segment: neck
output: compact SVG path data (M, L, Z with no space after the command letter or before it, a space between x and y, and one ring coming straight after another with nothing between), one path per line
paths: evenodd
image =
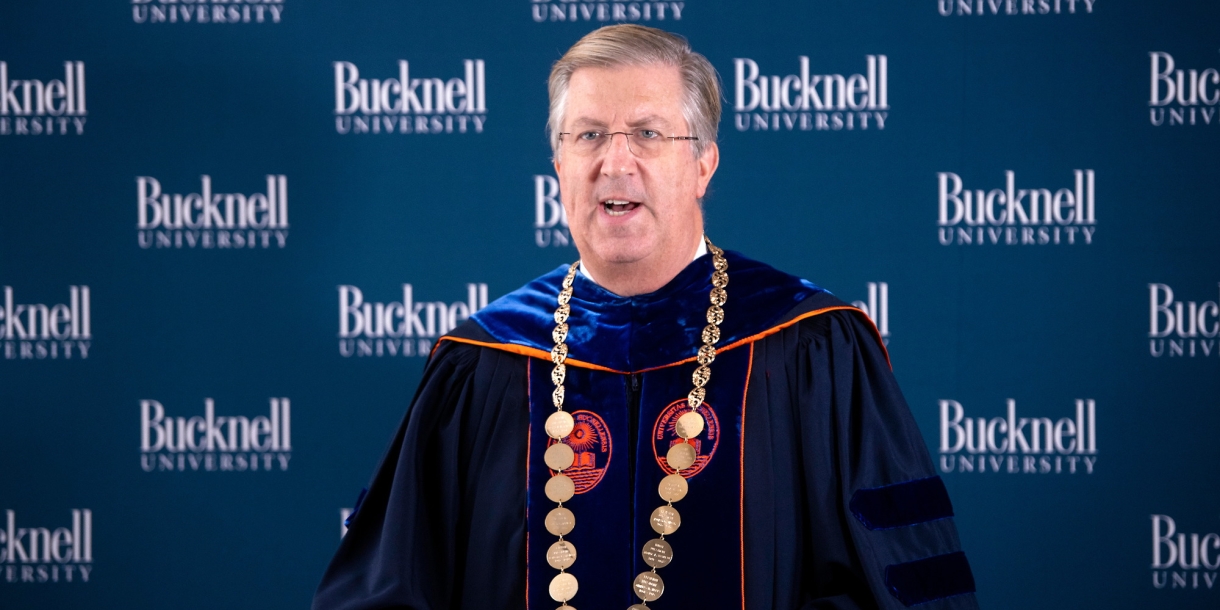
M665 286L695 259L703 244L703 237L701 233L695 242L688 248L682 248L652 260L644 260L627 263L618 263L590 260L582 262L590 279L611 292L621 296L632 296L653 292Z

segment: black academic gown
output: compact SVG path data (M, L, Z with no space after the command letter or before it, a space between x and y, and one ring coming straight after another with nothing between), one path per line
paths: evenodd
M703 414L708 425L695 441L699 455L686 498L675 504L682 517L680 529L667 538L675 549L673 563L659 570L666 591L650 608L664 609L976 608L973 579L952 522L952 506L893 376L885 349L868 317L814 285L729 251L729 295ZM552 411L551 331L563 266L495 302L439 342L427 365L420 387L315 596L314 609L550 609L560 606L546 592L556 572L544 559L554 540L542 523L554 505L542 492L551 473L541 458L550 441L541 424ZM663 457L676 438L672 425L689 391L710 291L711 256L700 257L658 292L620 298L578 274L574 285L565 408L577 419L568 442L574 448L577 495L566 504L576 515L575 529L566 537L578 550L571 572L580 583L571 605L581 610L623 610L636 601L630 583L646 568L639 551L654 536L648 517L660 503L657 484L669 471Z

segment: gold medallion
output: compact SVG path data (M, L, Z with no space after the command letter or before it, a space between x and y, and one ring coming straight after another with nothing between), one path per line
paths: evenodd
M574 453L570 446L563 443L555 443L548 448L544 455L544 460L548 467L556 471L562 471L568 468L573 464L574 458Z
M644 546L642 550L642 557L646 564L654 568L662 568L669 564L673 558L673 554L672 547L663 539L658 538L648 541Z
M698 412L690 411L679 417L676 423L675 428L677 435L685 439L689 439L697 437L703 430L705 424L704 419Z
M664 583L660 576L654 572L641 572L636 578L634 582L634 589L637 596L642 600L646 602L656 601L663 594L664 588Z
M576 559L576 550L573 544L565 540L561 540L552 544L547 553L547 560L548 564L557 569L563 570L573 565Z
M676 471L680 471L689 467L694 464L696 457L696 453L694 448L690 443L682 442L674 445L667 451L666 461L668 465Z
M677 531L681 524L681 518L676 508L667 505L661 506L654 510L651 516L650 521L652 528L658 533L664 535L670 535Z
M566 475L560 474L552 477L545 485L545 495L551 500L558 503L567 502L574 494L575 489L574 482Z
M548 436L557 440L561 440L569 435L574 427L574 419L569 413L562 411L557 411L549 416L546 421L544 427Z
M578 585L577 580L571 573L561 572L553 578L549 586L549 593L553 600L561 602L566 602L574 597L578 590Z
M686 495L688 491L688 484L686 479L679 474L675 473L667 476L662 479L658 487L658 492L661 498L667 502L676 502L682 500Z
M659 496L669 504L656 508L650 516L650 525L662 536L646 543L640 552L643 560L653 570L640 573L633 582L633 591L644 603L631 605L628 610L650 610L646 604L661 597L664 591L664 581L655 571L670 564L674 552L664 537L677 531L681 523L680 514L671 504L685 498L688 492L688 482L680 472L695 465L698 455L693 440L703 432L707 424L704 417L696 411L704 404L711 363L717 356L715 345L721 338L720 324L726 319L723 307L727 300L728 266L723 250L717 247L705 236L704 241L711 256L714 269L706 317L708 324L701 332L702 343L696 358L699 365L692 374L693 388L688 395L687 404L690 410L674 421L676 435L684 440L669 447L663 466L676 472L663 478L658 487ZM561 504L574 497L575 482L565 474L557 474L545 483L545 496L561 505L546 515L545 524L547 531L561 538L547 550L547 563L561 571L550 582L549 595L563 604L557 610L575 610L566 603L577 593L577 578L564 570L574 564L576 557L575 545L561 537L574 530L575 515ZM572 312L573 285L580 266L579 260L569 266L557 299L552 336L555 344L549 355L555 366L550 375L554 386L552 397L556 411L547 418L543 428L550 438L561 442L573 432L575 423L573 416L563 411L565 395L566 365L569 349L565 342L571 331L568 322ZM560 442L549 445L543 459L550 469L561 472L574 465L574 451L568 444Z
M558 507L549 512L544 521L547 531L554 535L559 536L566 535L571 532L574 527L575 522L574 513L569 509L562 507Z

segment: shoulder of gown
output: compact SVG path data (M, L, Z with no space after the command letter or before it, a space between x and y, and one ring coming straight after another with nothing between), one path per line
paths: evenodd
M513 608L524 605L525 465L528 426L527 361L521 356L457 342L441 342L431 354L418 389L367 491L351 516L350 525L314 596L313 609L369 610L387 608L422 610L474 607Z
M747 494L746 539L775 539L787 532L806 541L802 551L790 546L790 554L754 552L756 565L778 575L770 591L751 591L754 605L764 607L903 608L919 604L924 608L977 608L974 578L959 541L948 494L932 463L922 435L897 384L883 342L869 318L828 295L814 295L792 311L776 333L754 343L754 368L747 400L745 477L761 489L796 488L791 498L776 494ZM784 562L803 563L801 571L785 570Z

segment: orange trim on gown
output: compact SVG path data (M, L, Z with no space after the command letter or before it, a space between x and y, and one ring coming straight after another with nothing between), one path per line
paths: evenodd
M718 354L722 352L749 344L779 332L805 319L831 311L847 310L865 313L857 308L849 306L832 306L804 313L790 320L756 334L746 337L717 349ZM493 343L445 335L441 337L434 346L433 351L445 340L491 348L545 360L551 360L550 352L533 347L509 343ZM668 364L634 371L621 371L572 358L566 358L565 363L570 366L620 374L636 374L681 365L695 361L697 357L694 356ZM878 341L885 356L892 369L890 358L879 331L866 313L864 316Z

